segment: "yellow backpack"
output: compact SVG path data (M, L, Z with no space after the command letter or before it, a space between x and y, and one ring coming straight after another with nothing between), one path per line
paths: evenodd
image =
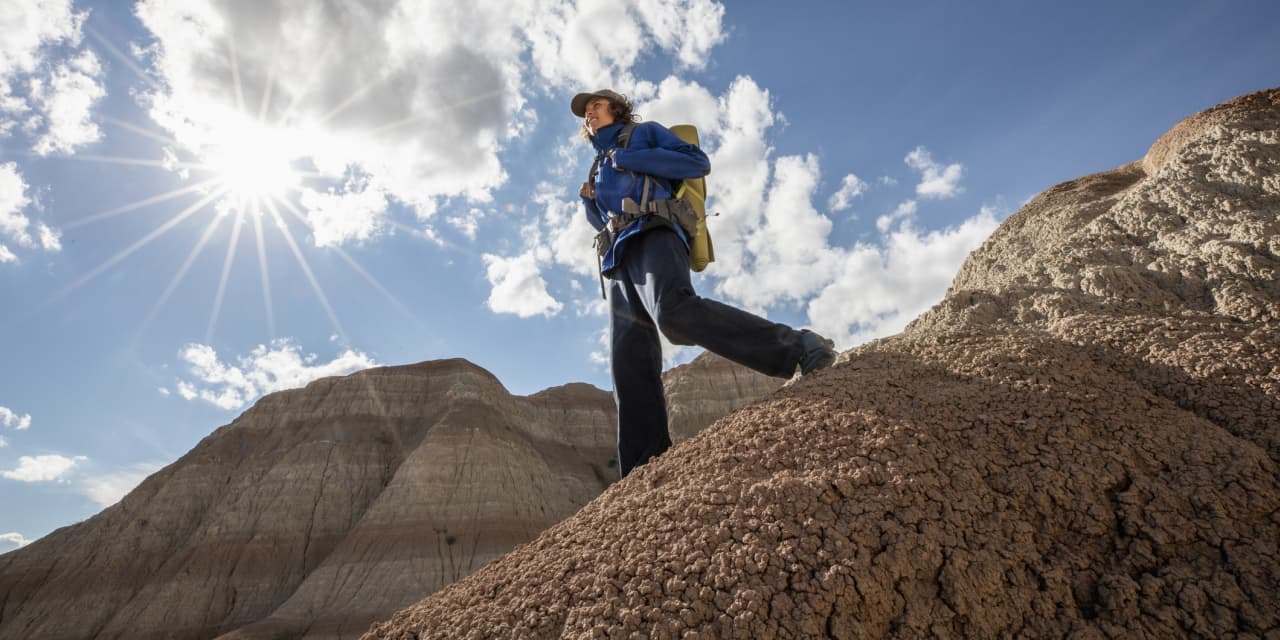
M705 205L706 193L705 178L672 180L673 200L682 200L688 204L695 217L693 224L688 224L687 214L681 210L676 217L671 214L681 208L668 208L665 201L650 201L648 195L650 191L650 178L646 175L641 204L626 198L623 203L623 212L630 215L655 214L683 227L690 242L690 267L692 271L701 272L715 259L713 247L707 226ZM668 129L682 140L700 147L696 127L688 124L674 125ZM622 149L628 146L635 123L627 123L619 133L616 144ZM604 154L600 153L592 165L587 184L594 185L600 162ZM602 252L608 245L601 245L598 240L596 248Z
M690 266L692 271L701 272L715 259L713 247L706 222L706 212L705 208L706 190L705 177L678 181L678 185L673 184L675 198L689 201L697 215L696 230L690 240ZM699 147L699 140L696 126L683 124L670 127L670 131L686 142Z

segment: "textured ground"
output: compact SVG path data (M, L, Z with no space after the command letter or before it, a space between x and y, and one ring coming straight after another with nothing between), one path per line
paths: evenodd
M1246 96L1187 119L1161 138L1141 162L1053 187L1008 220L966 263L944 301L901 334L844 354L837 366L779 391L768 401L735 413L648 465L533 541L370 630L366 639L527 637L531 638L1016 637L1280 637L1280 89Z

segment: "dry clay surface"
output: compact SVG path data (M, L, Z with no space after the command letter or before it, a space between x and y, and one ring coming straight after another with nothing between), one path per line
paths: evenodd
M370 630L365 638L693 638L1280 637L1280 234L1280 90L1243 97L1187 119L1154 145L1144 161L1053 187L1015 214L967 261L944 301L897 336L843 354L838 364L728 417L668 452L528 544Z

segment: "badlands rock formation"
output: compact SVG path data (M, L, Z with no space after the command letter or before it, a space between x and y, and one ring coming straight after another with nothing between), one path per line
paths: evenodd
M450 360L370 370L267 396L234 422L216 431L180 460L151 477L116 505L83 523L61 529L27 547L0 556L0 638L30 640L109 639L353 639L380 620L474 570L578 510L616 478L613 401L605 391L575 383L526 397L512 397L490 373L462 360ZM774 388L717 358L706 356L668 373L673 410L687 435Z
M900 335L845 353L838 364L720 421L643 468L540 537L372 629L366 638L709 638L1280 637L1280 89L1245 96L1185 120L1157 142L1140 162L1052 187L1010 218L967 262L944 300Z

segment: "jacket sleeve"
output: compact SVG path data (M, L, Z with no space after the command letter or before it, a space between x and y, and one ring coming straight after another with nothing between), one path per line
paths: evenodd
M597 205L594 199L583 196L581 197L584 207L584 211L588 221L596 231L601 231L605 226L607 222Z
M640 133L641 126L652 143L650 147L633 144L615 150L613 159L616 166L626 170L672 180L698 178L707 175L710 170L709 159L699 147L684 141L663 126L652 122L646 122L638 127L636 133Z

